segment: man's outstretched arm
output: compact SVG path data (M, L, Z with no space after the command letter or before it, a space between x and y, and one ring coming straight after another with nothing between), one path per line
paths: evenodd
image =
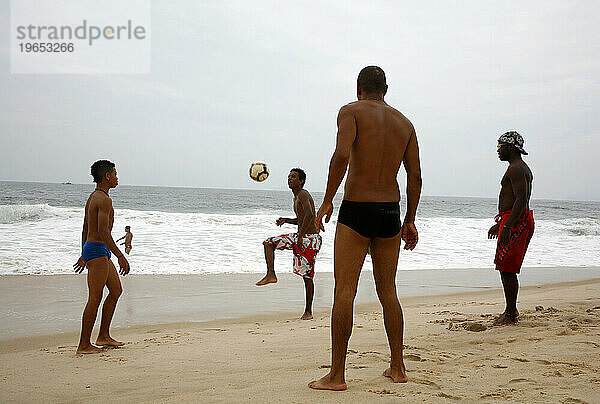
M298 223L298 218L285 218L281 217L276 220L276 225L280 226L284 224L288 224L297 225Z

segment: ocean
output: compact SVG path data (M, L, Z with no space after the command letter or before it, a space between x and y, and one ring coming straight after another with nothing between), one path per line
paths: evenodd
M295 231L295 226L285 225L279 229L274 222L279 217L293 217L292 192L220 189L130 186L123 185L111 190L115 211L114 240L124 235L124 226L130 225L134 235L132 253L128 256L133 274L178 274L263 273L265 269L262 241L270 236ZM0 182L0 275L50 275L71 273L73 264L80 256L83 207L94 185ZM425 197L420 202L416 223L419 233L419 244L413 252L401 250L398 270L492 268L496 240L487 240L487 232L497 211L496 198ZM593 267L600 262L600 202L537 200L530 201L537 225L524 263L525 267ZM317 258L316 272L333 272L333 241L337 211L342 198L339 194L334 201L334 215L323 234L323 246ZM291 252L276 253L276 272L291 272ZM318 208L324 193L310 190ZM368 255L363 269L370 270L371 264Z

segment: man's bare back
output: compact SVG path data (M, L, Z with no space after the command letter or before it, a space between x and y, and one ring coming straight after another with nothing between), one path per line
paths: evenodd
M414 222L421 191L421 175L418 144L414 128L408 119L395 109L385 103L384 99L387 89L383 69L370 65L360 72L357 82L357 96L359 101L348 104L341 108L338 115L338 130L336 147L330 162L327 187L323 202L317 213L316 224L323 231L322 217L328 222L333 212L333 199L349 165L345 187L344 198L339 210L334 245L334 264L335 292L331 323L332 347L332 364L329 373L320 379L311 382L308 386L314 389L345 390L345 365L348 341L352 330L353 305L361 269L368 249L372 257L373 271L378 297L383 307L384 321L391 353L390 367L382 373L396 382L407 382L402 356L403 328L402 311L397 297L395 280L401 239L405 241L405 249L413 250L418 242L418 234ZM407 211L402 226L400 220L400 194L396 176L403 162L407 173Z
M356 137L351 148L349 162L349 169L344 190L344 199L353 201L394 202L399 201L400 197L397 179L397 174L403 159L408 143L414 133L413 125L404 115L383 101L369 100L361 100L349 104L343 107L340 112L340 117L343 125L356 125Z

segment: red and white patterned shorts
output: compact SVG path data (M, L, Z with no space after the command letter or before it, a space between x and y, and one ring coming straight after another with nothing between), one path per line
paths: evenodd
M319 234L305 234L303 237L302 244L303 248L301 252L297 245L297 233L290 233L272 237L265 240L263 244L275 246L276 249L281 250L287 249L293 251L293 272L305 278L312 279L314 276L314 272L315 258L321 247L322 239Z

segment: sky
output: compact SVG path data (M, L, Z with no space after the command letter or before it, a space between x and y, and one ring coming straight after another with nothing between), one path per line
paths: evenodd
M291 167L303 167L307 173L307 190L325 191L328 166L335 145L337 113L340 107L356 99L356 77L363 66L378 65L385 70L389 87L385 100L400 111L414 124L420 144L424 195L496 197L505 165L496 156L497 139L504 131L517 130L525 138L526 160L534 172L533 198L546 199L600 200L600 135L600 3L593 1L333 1L151 1L151 74L10 74L10 1L0 1L0 76L0 180L90 183L89 166L99 158L115 161L121 184L256 189L287 189L286 178ZM247 177L251 161L267 161L272 175L266 182L256 184ZM402 189L406 182L402 167L398 177Z

